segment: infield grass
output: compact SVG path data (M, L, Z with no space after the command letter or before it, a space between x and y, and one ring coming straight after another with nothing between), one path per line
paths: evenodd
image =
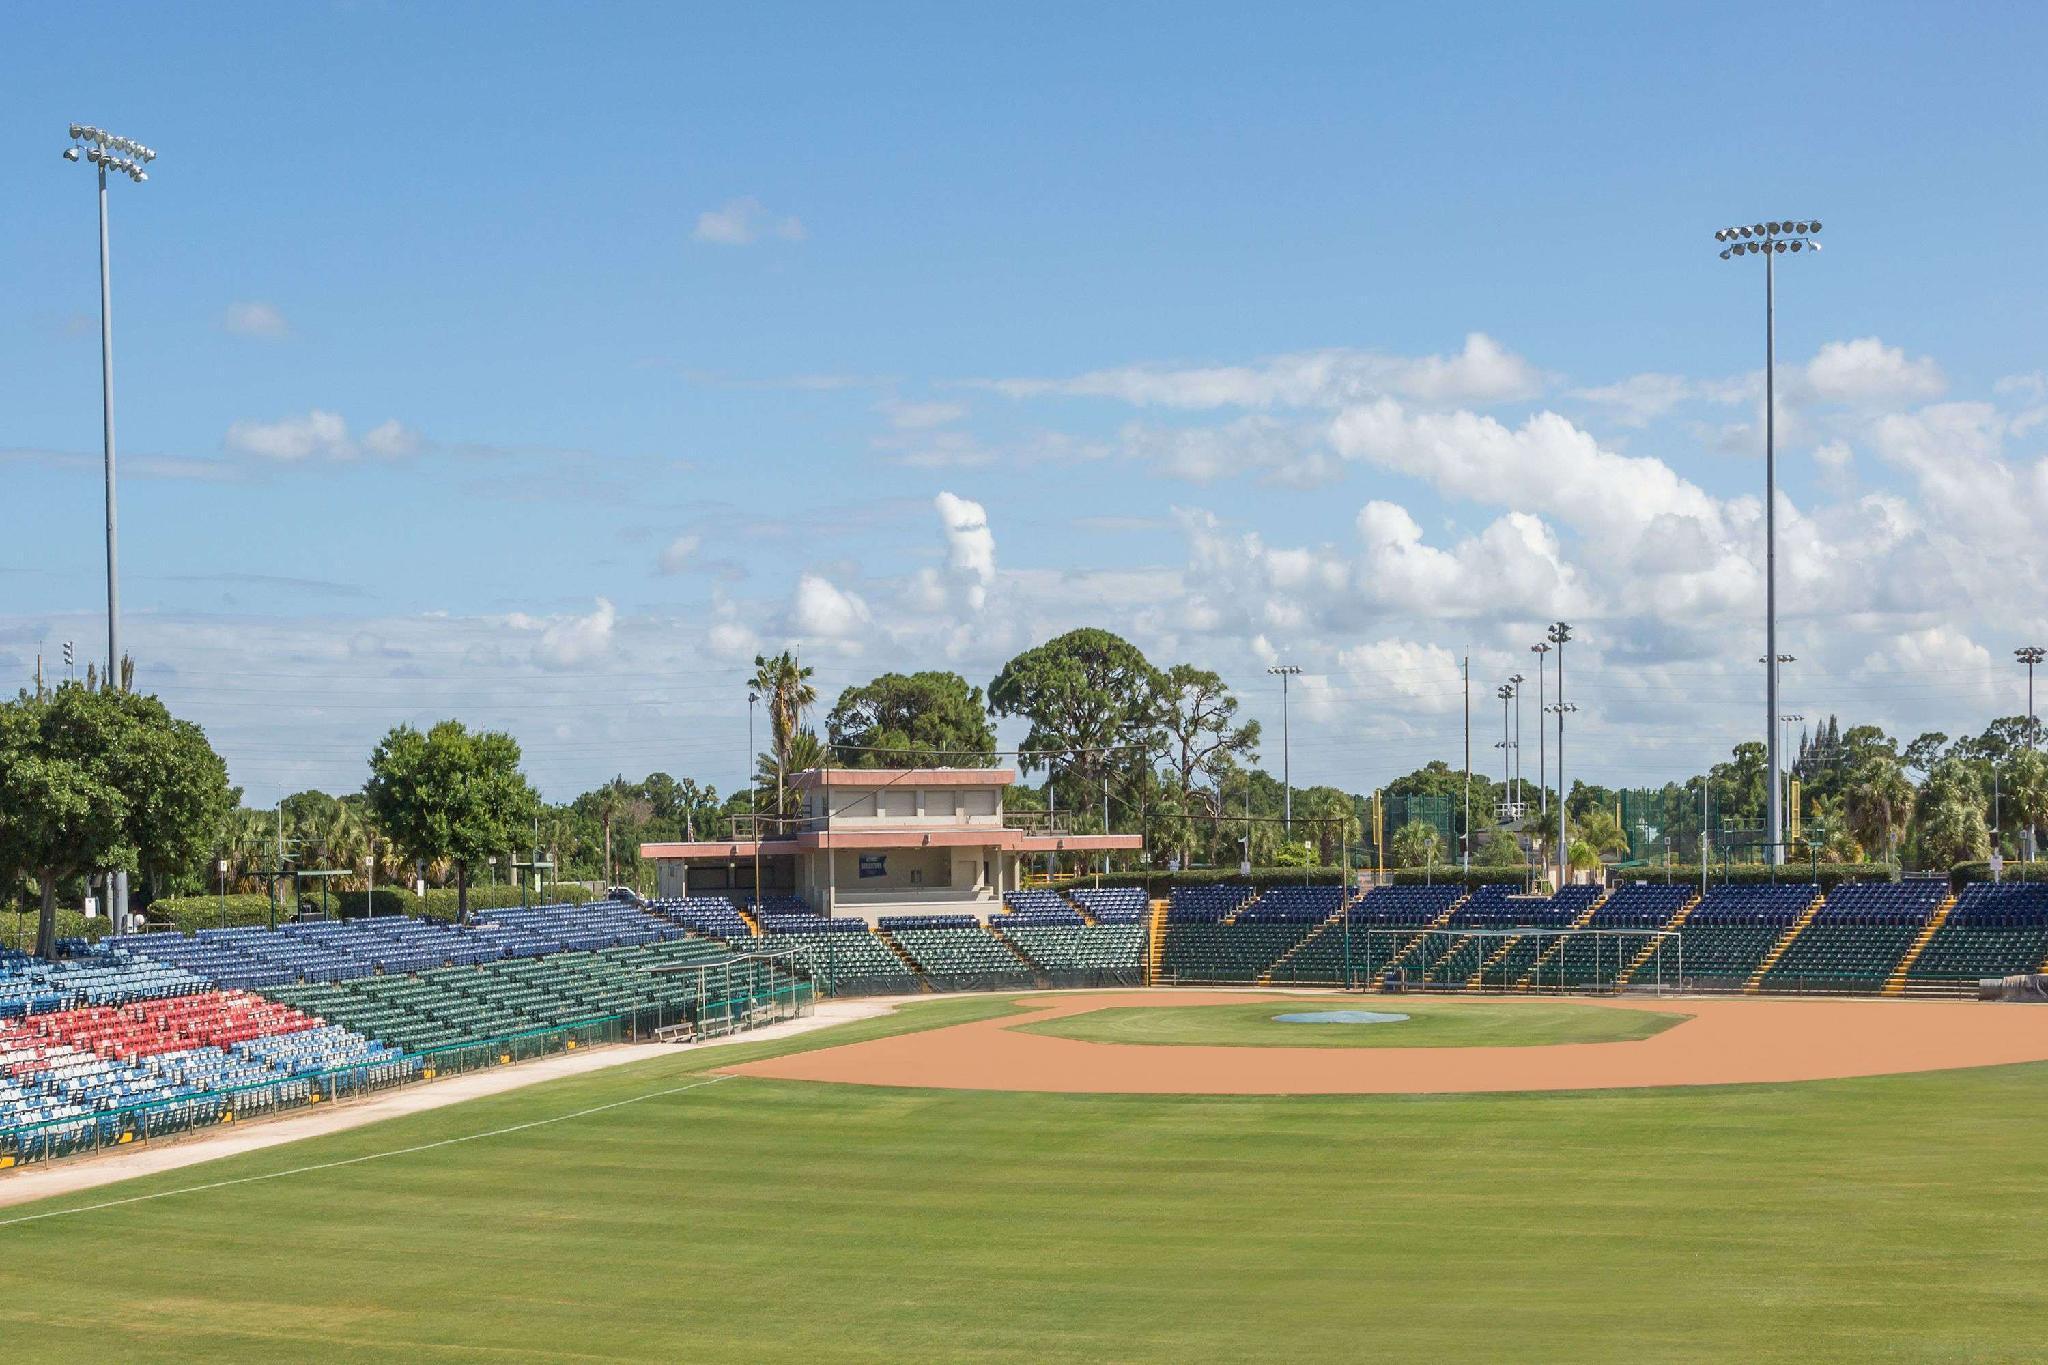
M1685 1015L1539 1000L1454 1001L1405 997L1377 998L1361 1003L1358 997L1313 998L1273 996L1239 1005L1201 1006L1114 1007L1018 1025L1020 1031L1094 1042L1122 1044L1281 1047L1473 1047L1629 1041L1650 1037L1687 1019ZM1367 1024L1279 1023L1276 1016L1293 1013L1360 1009L1409 1016L1405 1021Z
M118 1359L1161 1360L1980 1360L2032 1356L2048 1306L2048 1244L2038 1225L2048 1182L2048 1064L1796 1085L1470 1097L1114 1097L891 1089L736 1078L501 1137L0 1229L0 1342L9 1361ZM65 1208L366 1155L647 1096L743 1058L1007 1011L1002 999L964 997L787 1043L687 1051L52 1201Z

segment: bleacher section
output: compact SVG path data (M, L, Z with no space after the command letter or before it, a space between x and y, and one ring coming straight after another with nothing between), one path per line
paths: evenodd
M1167 980L1203 982L1257 982L1284 955L1296 948L1318 926L1306 923L1242 923L1231 925L1197 920L1170 924L1161 968Z
M1067 894L1097 924L1142 924L1149 909L1147 895L1139 888L1125 887L1121 888L1073 888Z
M473 966L444 967L407 977L380 976L273 989L270 998L405 1051L417 1053L619 1016L650 1015L650 1026L686 1021L709 1023L712 1011L722 1020L751 1003L728 995L721 971L735 962L725 946L703 939L680 939L651 944L559 953L540 959L509 959Z
M0 950L0 1019L42 1014L82 1005L120 1005L133 1001L195 994L209 989L209 982L182 968L136 957L116 950L103 950L50 963L10 950Z
M1695 989L1738 989L1744 986L1781 938L1813 901L1819 889L1811 884L1712 886L1682 926L1683 970L1685 985Z
M1010 922L1018 916L992 916L990 923L1019 949L1056 988L1130 986L1142 984L1143 927L1136 924L1099 924L1092 926Z
M447 965L469 965L508 958L654 942L684 936L685 927L619 901L488 910L467 926L398 915L286 924L274 930L260 927L201 930L195 934L154 933L105 939L106 951L180 970L227 988L265 988L303 982L335 982L375 973L401 974Z
M396 1083L419 1073L418 1059L247 992L205 992L113 1006L87 1006L17 1019L0 1029L0 1156L11 1164L74 1148L102 1145L219 1121L227 1112L306 1102L316 1091L307 1077L351 1067L375 1084Z
M1762 977L1761 988L1804 992L1833 991L1871 992L1879 990L1944 898L1948 887L1943 882L1920 879L1894 883L1870 882L1845 884L1828 895L1816 915Z
M1905 990L1971 986L1981 979L2041 970L2048 957L2048 883L1972 883L1964 888L1942 924L1906 972Z
M1167 917L1169 924L1218 923L1228 918L1253 898L1253 890L1247 886L1217 885L1172 887Z
M1278 886L1267 889L1251 904L1237 913L1237 923L1297 923L1318 924L1335 917L1348 903L1344 887L1332 885Z
M748 936L751 930L730 899L714 896L689 897L656 899L647 905L651 913L698 932L724 938Z
M937 990L955 990L1031 988L1035 983L1032 971L1000 938L968 917L968 927L884 930L918 967Z

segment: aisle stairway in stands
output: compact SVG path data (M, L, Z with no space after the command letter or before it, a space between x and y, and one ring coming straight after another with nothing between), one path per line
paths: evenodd
M1621 989L1632 983L1635 974L1655 959L1664 940L1653 938L1648 941L1629 965L1617 978L1616 988ZM1666 932L1680 931L1690 917L1704 901L1701 896L1691 895L1660 928Z
M1168 918L1170 902L1167 898L1156 898L1150 901L1144 982L1148 986L1159 984L1168 933Z
M1750 994L1760 993L1764 978L1815 920L1825 898L1817 893L1765 956L1744 984L1744 992Z
M1431 934L1446 928L1458 913L1470 900L1473 892L1468 892L1451 902L1436 918L1406 941L1401 947L1373 977L1373 988L1384 990L1390 975L1397 970L1404 970L1417 964L1412 960L1430 941Z
M1288 969L1288 965L1305 952L1314 954L1314 946L1333 932L1340 935L1351 905L1347 902L1344 906L1330 915L1305 938L1286 951L1262 973L1257 982L1260 986L1269 986Z
M1956 893L1950 892L1942 900L1900 960L1887 977L1882 993L1889 996L1903 995L1912 969L1928 946L1946 923L1957 902Z

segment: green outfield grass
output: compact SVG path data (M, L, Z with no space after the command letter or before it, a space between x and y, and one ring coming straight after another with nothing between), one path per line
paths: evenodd
M1454 1001L1399 997L1268 998L1239 1005L1209 1006L1114 1007L1018 1026L1023 1031L1102 1043L1277 1047L1443 1047L1506 1046L1639 1040L1683 1022L1688 1016L1537 1000ZM1326 1010L1362 1010L1409 1015L1406 1021L1365 1025L1279 1023L1277 1015Z
M1176 1098L940 1092L733 1079L498 1137L0 1229L0 1338L7 1360L196 1359L1097 1360L1967 1360L2032 1356L2048 1306L2048 1247L2039 1218L2048 1183L2048 1064L1801 1085L1525 1096L1342 1098ZM816 1040L660 1055L657 1059L78 1195L47 1207L68 1207L324 1163L545 1119L690 1083L715 1066ZM1006 1011L1000 999L959 997L831 1034L848 1039Z

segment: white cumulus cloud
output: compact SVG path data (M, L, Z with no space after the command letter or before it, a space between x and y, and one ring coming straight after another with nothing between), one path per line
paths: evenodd
M806 234L801 221L794 215L771 214L758 199L748 196L729 200L717 208L700 213L693 234L695 240L713 245L744 246L769 237L787 241L802 241Z
M971 610L980 611L985 604L988 590L996 575L996 555L994 538L983 504L942 491L934 500L946 536L949 569L966 581L965 598Z
M225 311L222 325L230 334L264 340L278 340L287 337L291 331L286 318L276 306L265 301L249 300L232 302Z
M694 560L700 547L700 537L694 534L684 534L673 539L661 552L658 558L659 571L665 575L679 574L689 568Z
M1806 368L1805 380L1816 398L1834 402L1904 404L1937 398L1945 391L1946 381L1938 364L1930 358L1909 358L1901 348L1886 345L1875 337L1825 343Z
M543 622L523 617L515 617L515 624L541 627L541 636L534 649L535 660L546 668L573 668L603 656L610 648L617 620L616 610L608 598L598 597L593 612L586 615L554 618Z
M799 578L792 601L791 620L798 634L829 639L847 639L854 636L871 621L871 614L867 604L855 593L837 587L827 579L814 573L804 573Z
M239 420L231 424L223 440L228 453L284 463L294 463L312 460L351 460L365 454L381 458L396 458L417 453L423 444L419 434L393 418L368 430L359 443L340 414L316 408L304 414L268 422Z

